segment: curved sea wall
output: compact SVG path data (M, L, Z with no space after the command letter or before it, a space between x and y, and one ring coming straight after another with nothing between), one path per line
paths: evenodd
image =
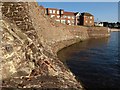
M76 26L69 26L69 30L70 32L74 37L72 39L64 40L57 42L52 45L50 46L52 46L52 50L53 50L55 54L60 50L73 44L79 42L92 38L98 38L109 37L110 35L110 30L109 32L108 28L104 27L90 27Z
M35 12L36 14L35 16L34 13L30 13L31 17L32 17L33 23L39 35L37 36L39 36L41 40L40 40L44 47L50 52L54 54L61 49L77 42L86 40L87 39L92 38L96 38L109 36L108 28L104 27L91 27L77 26L73 26L61 24L58 22L56 22L52 17L52 19L42 13L42 8L38 7L38 5L33 6L35 5L29 4L31 5L30 8L31 6L30 12ZM40 23L38 24L35 23Z
M36 28L37 31L41 40L40 40L44 47L52 53L55 51L53 49L52 51L52 46L53 48L55 44L60 42L62 41L71 40L77 38L75 37L77 36L72 33L70 32L75 31L78 29L78 31L80 34L79 33L79 38L81 38L82 40L84 34L84 39L87 38L88 38L88 36L87 29L85 29L81 30L80 28L76 26L77 27L73 26L70 26L62 24L61 24L57 22L53 19L50 19L47 15L46 17L43 13L42 15L42 11L41 13L39 12L43 10L39 7L35 7L39 5L37 5L34 7L35 6L31 4L31 12L35 12L36 14L35 16L34 13L30 13L31 17L34 17L32 18L34 23L33 23ZM40 23L38 24L35 23Z
M77 26L69 26L58 23L46 16L42 14L41 9L36 2L2 2L0 3L1 7L1 11L2 17L0 20L0 24L1 30L0 32L1 36L1 43L0 47L1 55L0 54L2 61L0 62L1 64L1 68L0 70L2 83L2 87L26 88L58 88L62 89L64 88L73 89L73 88L78 90L78 89L82 90L84 88L80 85L82 84L76 80L75 77L68 68L65 67L62 62L58 59L56 55L57 51L63 48L79 41L88 39L92 36L89 35L95 36L91 34L93 33L88 33L88 29L87 27ZM96 33L96 35L101 33L104 37L108 34L107 32L103 33L99 32L100 33Z
M93 28L88 28L88 34L90 38L96 38L109 37L110 36L110 32L109 28L105 27L91 27Z

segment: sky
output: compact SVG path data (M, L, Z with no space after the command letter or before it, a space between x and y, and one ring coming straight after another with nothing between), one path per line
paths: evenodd
M118 22L118 2L38 2L38 4L44 6L46 8L53 8L64 9L66 11L78 12L82 13L83 12L88 12L94 15L95 19L95 21L108 22Z

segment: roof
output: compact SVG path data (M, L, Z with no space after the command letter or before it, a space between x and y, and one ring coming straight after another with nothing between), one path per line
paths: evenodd
M65 10L61 9L59 10L63 11Z
M75 12L74 15L81 14L79 12Z
M64 15L71 15L72 16L76 14L73 12L64 12Z
M80 14L83 16L94 16L92 14L85 12Z

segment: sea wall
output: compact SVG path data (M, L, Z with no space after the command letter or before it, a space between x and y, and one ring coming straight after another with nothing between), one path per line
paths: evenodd
M81 25L81 27L77 26L66 26L66 30L70 30L69 31L71 34L72 38L64 39L66 40L61 40L52 44L51 45L52 50L54 53L55 54L60 50L71 45L75 43L89 39L88 32L87 33L87 28L86 27L82 27Z
M44 23L45 27L46 26L42 31L44 33L44 35L46 35L46 31L48 33L49 30L50 32L50 34L46 36L43 36L43 34L42 35L41 34L41 31L39 31L38 32L41 37L45 39L43 40L47 40L42 42L43 43L45 48L48 50L53 50L51 51L55 56L57 52L62 49L77 42L83 41L90 38L97 38L106 37L110 36L110 32L109 32L108 28L104 27L93 27L77 26L73 26L61 24L60 23L55 21L53 17L51 20L51 18L45 15L43 15L45 14L41 12L41 16L42 16L39 21L45 22ZM34 17L35 22L38 18L35 18L37 17L33 15L31 16ZM38 7L39 11L42 11L42 8L39 7L39 9ZM46 18L45 19L45 20L42 21L42 17ZM48 24L49 22L49 26ZM50 25L50 29L49 27ZM37 10L36 11L37 13ZM43 25L42 26L43 28Z
M109 28L105 27L90 27L89 26L88 31L89 38L96 38L109 37L110 36L110 32Z
M12 87L29 88L33 87L34 88L69 88L73 88L79 90L83 89L80 82L77 81L74 76L69 69L65 67L61 61L57 58L56 53L61 49L77 42L81 41L94 37L98 36L103 37L108 35L108 33L106 29L105 28L102 32L100 28L91 28L80 26L70 26L61 24L57 22L53 19L51 19L43 14L42 15L41 9L36 2L5 2L1 2L0 5L1 5L1 9L2 17L0 20L0 26L2 29L0 32L2 35L2 39L0 47L1 47L2 57L1 67L0 71L2 76L3 83L1 84L5 87ZM97 32L97 29L99 29L99 32Z
M98 38L109 37L110 35L110 30L109 32L108 28L104 27L91 27L77 26L69 26L69 28L68 29L73 36L73 38L72 39L64 40L57 42L55 42L55 43L51 45L52 49L54 52L55 53L56 53L60 50L73 44L79 42L92 38Z
M65 25L55 21L56 20L52 19L49 17L45 15L40 11L43 10L39 7L35 7L39 5L37 5L34 7L35 6L31 4L31 8L32 6L31 10L30 8L31 12L35 12L36 14L35 16L34 13L30 13L31 17L33 17L33 22L36 22L32 24L34 24L34 26L38 29L36 29L39 35L37 36L39 36L41 40L40 40L42 44L46 49L47 50L54 55L61 49L77 42L81 40L84 40L89 38L87 31L87 28L85 27L73 26ZM35 24L35 23L39 23L40 24Z
M83 88L80 83L76 80L74 75L72 74L68 68L66 68L60 60L52 54L52 50L49 48L50 42L58 41L59 40L63 40L69 37L64 36L66 35L70 35L69 39L72 35L68 30L64 31L63 30L64 27L58 28L57 30L56 26L52 25L51 20L50 22L48 17L48 19L40 14L39 6L38 6L36 2L1 2L0 4L1 9L2 17L0 20L0 27L1 29L0 34L2 34L1 38L2 38L0 46L0 51L2 55L0 55L2 60L0 63L1 64L0 75L0 80L2 80L2 84L1 87L14 88L57 88L62 89L66 88L71 89L82 90Z

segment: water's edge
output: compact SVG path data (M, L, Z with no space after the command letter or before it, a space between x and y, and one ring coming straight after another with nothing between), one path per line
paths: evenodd
M68 47L61 50L57 53L60 60L63 62L64 62L65 65L67 65L68 68L71 70L74 74L79 73L77 71L73 71L78 69L76 69L76 66L74 66L74 65L76 65L76 63L79 63L79 60L78 61L76 57L72 57L72 55L74 56L74 53L75 55L79 55L77 53L79 53L81 55L80 57L82 56L82 57L84 57L82 60L87 60L87 59L90 59L86 57L84 55L88 55L89 56L89 52L91 52L92 51L92 54L90 53L90 55L93 55L92 58L95 59L95 58L93 58L95 55L98 55L98 54L104 56L104 54L107 55L111 54L111 56L110 57L99 57L99 56L96 59L101 58L101 60L104 60L104 61L101 62L105 62L105 60L109 60L110 58L113 58L112 55L115 55L113 53L116 52L113 50L113 52L112 53L110 53L110 51L106 51L106 53L102 51L103 49L109 50L109 49L112 50L111 47L112 45L108 44L111 43L111 42L114 43L113 46L115 47L114 45L116 45L115 41L114 41L116 38L115 36L117 35L115 34L116 32L112 32L112 36L110 38L102 38L102 39L92 39L91 40L90 39L83 42L82 43L77 43L72 45L70 47ZM117 87L118 88L118 86L117 86L119 83L115 82L118 81L119 79L117 79L117 77L112 79L108 78L108 80L109 82L113 82L116 83L116 85L115 84L110 84L111 86L108 85L108 84L106 84L106 87L109 87L110 88L110 87L114 87L114 88ZM82 72L86 73L87 76L87 73L86 72L84 72L84 70L82 66L86 67L84 64L80 64L81 65L80 68L82 68L81 70L83 70ZM108 69L107 70L109 70L109 68L112 63L111 62L113 62L113 61L109 61L109 62L107 61L106 62L111 63L110 65L105 63L105 65L108 65ZM98 64L98 65L101 64L101 65L104 64L104 63L99 62L99 63L97 62L97 63L95 62L95 60L93 60L94 62L91 62L94 63L95 62L96 64ZM81 61L81 63L86 62L87 63L86 61ZM106 73L109 73L109 71L106 71L106 69L105 70ZM84 77L85 75L81 74L82 77ZM88 52L84 52L85 50L88 50ZM79 78L79 81L81 82L81 79ZM115 68L116 66L113 65L114 66L113 68ZM100 67L102 69L104 70L104 68ZM116 75L119 75L117 72ZM112 73L111 76L108 77L112 77ZM107 77L106 78L102 77L107 80L106 78L107 78ZM94 43L94 44L91 44L91 43ZM109 47L106 49L106 47ZM70 66L70 65L73 65L73 66ZM102 86L105 87L105 85ZM95 50L94 48L96 48ZM99 53L101 51L101 53ZM62 51L63 53L61 53ZM115 61L116 63L117 61ZM71 62L70 64L69 62ZM89 75L89 77L91 76ZM78 78L78 76L76 76ZM114 57L117 58L117 57ZM91 66L94 67L94 66ZM118 69L115 69L118 70ZM100 70L97 70L100 71ZM91 73L91 72L88 72ZM107 82L107 81L104 81ZM115 35L113 36L113 35ZM114 39L112 40L112 39ZM82 45L80 46L80 45ZM89 45L87 46L87 45ZM87 47L85 48L85 47ZM93 54L93 53L95 53ZM96 54L94 55L94 54ZM65 60L67 60L65 61ZM73 60L75 60L73 61ZM75 63L75 62L77 62ZM101 79L101 80L103 80ZM91 86L93 86L91 85ZM98 86L96 85L96 86ZM94 48L93 47L94 47ZM100 49L99 49L100 48ZM92 60L92 59L91 60ZM104 59L105 59L105 60ZM69 61L70 60L70 61ZM67 62L67 63L66 63ZM119 63L119 62L118 63ZM116 64L115 64L116 65ZM74 66L74 67L73 67ZM106 67L107 68L107 67ZM89 69L89 68L88 68ZM80 72L79 72L80 73ZM120 77L120 76L119 76ZM86 77L87 78L87 77ZM99 77L98 77L99 78ZM110 80L110 81L109 81ZM108 86L107 86L108 85Z

